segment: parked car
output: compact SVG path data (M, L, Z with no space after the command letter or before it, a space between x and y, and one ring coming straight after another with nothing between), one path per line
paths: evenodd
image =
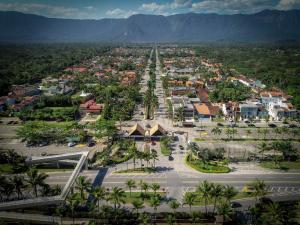
M276 128L278 126L272 123L267 125L271 128Z
M255 125L251 123L252 124L248 124L248 127L257 127Z
M157 142L153 141L152 140L151 145L156 145L156 143Z
M87 147L92 147L96 144L92 141L87 143Z
M40 142L38 146L41 147L47 146L49 143L46 141L42 141L44 142Z
M297 128L298 126L294 124L289 124L288 127L291 128Z
M217 123L217 126L225 126L221 123Z
M181 145L179 145L180 150L184 150L184 147Z
M72 147L76 146L77 143L75 142L69 142L68 145L68 147Z
M173 161L175 159L170 155L169 154L168 159L169 161Z

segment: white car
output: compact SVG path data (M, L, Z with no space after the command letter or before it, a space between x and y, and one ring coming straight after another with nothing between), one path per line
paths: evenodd
M76 143L74 142L69 142L68 145L68 147L72 147L76 146Z

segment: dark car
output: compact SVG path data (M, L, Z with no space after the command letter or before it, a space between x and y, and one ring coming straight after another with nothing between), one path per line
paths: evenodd
M257 127L255 125L251 123L252 124L248 124L248 127Z
M264 197L263 196L260 200L260 202L264 204L264 205L267 204L272 204L273 202L270 198Z
M225 126L221 123L217 123L217 126Z
M175 159L170 155L169 154L168 159L169 161L173 161Z
M297 125L293 124L289 124L288 127L291 128L297 128Z
M92 147L96 144L93 142L88 142L87 145L87 147Z
M270 123L272 124L268 124L269 127L272 128L276 128L277 126L277 125Z
M231 202L230 204L232 208L238 208L242 206L240 203L236 202Z
M184 147L181 145L179 145L180 150L184 150Z

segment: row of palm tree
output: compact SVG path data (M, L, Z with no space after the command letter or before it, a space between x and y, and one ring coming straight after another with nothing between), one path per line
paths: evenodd
M150 149L152 150L141 152L143 151L138 151L135 145L131 145L129 149L129 153L132 157L133 161L133 168L135 171L136 167L136 160L140 160L140 163L141 169L143 164L142 165L143 160L145 160L147 164L147 167L149 167L149 164L152 159L152 167L155 168L155 163L158 159L158 154L156 150L154 149Z
M279 139L279 135L281 135L281 139L283 139L287 137L287 135L291 135L295 138L296 136L300 134L300 130L299 128L289 129L285 127L277 127L271 130L275 133L274 139ZM257 136L257 138L260 138L262 136L265 141L267 139L267 135L270 133L270 129L266 128L257 128L256 132ZM234 139L234 137L238 132L238 130L234 128L226 128L225 131L224 131L228 139ZM214 127L211 131L212 134L216 136L220 136L221 135L223 131L222 129L218 127ZM254 132L250 129L246 129L245 131L247 135L248 136L249 136Z
M157 191L160 189L160 185L156 183L151 184L141 181L137 184L134 180L130 179L126 181L126 186L129 191L129 200L126 194L125 190L119 187L114 187L110 190L100 186L92 187L90 180L89 180L82 176L81 176L76 179L74 190L68 197L66 206L73 218L73 221L77 209L88 204L90 212L101 217L107 208L107 203L111 205L113 220L116 221L120 211L124 209L121 206L129 201L132 197L132 190L138 188L139 186L141 199L135 199L131 201L132 211L132 215L142 223L147 224L150 220L149 214L140 212L145 206L144 202L142 198L148 191L151 187L153 194L148 196L148 205L153 208L154 215L153 213L152 219L156 220L156 215L159 207L162 203L162 199L160 195ZM197 186L195 192L188 192L184 197L183 204L189 205L190 211L190 217L194 225L201 218L203 217L203 213L198 211L192 212L192 207L200 200L204 201L205 210L204 214L207 216L212 216L216 214L222 215L227 222L231 219L234 212L231 206L231 200L239 193L234 187L227 185L226 186L219 184L211 183L205 180ZM253 195L256 199L256 201L267 194L267 186L263 181L257 180L250 184L253 188ZM175 199L168 201L168 205L173 213L168 215L166 218L167 224L173 224L176 220L177 210L180 206L180 203ZM208 204L212 204L212 209L209 213Z
M53 189L47 184L45 183L45 179L49 176L44 173L40 173L36 168L32 168L27 171L26 176L22 175L4 176L0 176L0 197L1 201L6 200L6 201L10 200L12 195L16 195L17 199L22 199L25 197L24 194L27 191L32 192L35 197L38 197L40 191L41 196L57 195L60 194L61 190L60 185L56 185Z

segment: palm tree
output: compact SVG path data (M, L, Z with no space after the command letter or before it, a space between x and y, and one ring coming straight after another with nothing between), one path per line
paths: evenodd
M251 129L247 129L246 132L246 133L249 139L249 135L250 136L252 132Z
M166 218L166 221L168 225L172 225L175 224L176 221L174 215L170 214L168 214Z
M75 189L79 191L81 199L81 204L85 199L85 191L90 191L91 185L91 184L90 180L87 180L86 177L82 176L80 176L76 179L75 184Z
M138 157L138 151L135 145L132 144L129 149L129 154L132 156L133 160L133 165L135 171L135 166L136 160Z
M184 108L183 107L179 107L177 110L177 117L179 121L184 121L185 117L184 116Z
M160 189L160 185L156 183L153 183L151 186L152 189L154 193L155 196L157 191L158 190Z
M212 186L210 192L210 196L213 200L214 198L213 214L214 214L217 202L222 197L223 193L223 186L219 184L212 184Z
M259 152L259 153L263 154L261 156L262 160L264 157L264 152L268 150L269 148L267 143L265 142L261 142L261 144L260 142L258 146Z
M263 139L266 140L266 136L269 132L270 131L266 128L262 129L261 130L261 131L263 135Z
M97 188L92 189L92 192L91 193L97 203L98 211L100 210L100 201L105 199L106 193L105 189L103 187L99 186L95 187Z
M144 190L145 195L146 194L149 188L149 184L145 182L144 181L141 185L141 189Z
M280 134L282 134L282 130L281 127L276 127L274 130L276 140L278 136Z
M33 190L34 193L37 198L38 194L38 188L39 186L42 187L45 185L45 180L48 176L47 174L43 173L39 173L37 169L33 168L27 172L27 177L26 181Z
M280 225L284 224L283 212L281 209L279 204L277 203L270 203L265 206L265 210L266 210L262 215L263 221L264 219L265 224Z
M144 152L139 151L138 153L138 157L137 157L140 161L140 167L142 170L143 163L142 165L142 161L143 161L145 157L144 156Z
M265 183L263 183L265 182L257 179L253 182L252 181L252 185L254 189L254 193L253 193L256 199L257 202L258 198L260 198L266 195L267 193L267 187Z
M147 163L147 169L149 167L149 163L151 159L151 154L148 150L147 152L144 152L144 159Z
M153 207L155 215L157 213L157 209L158 207L161 203L160 198L158 196L154 196L150 198L150 206Z
M176 209L178 209L180 205L176 199L173 199L175 200L171 200L169 203L169 207L173 210L174 216L176 213Z
M132 188L136 188L136 185L134 180L130 179L126 181L126 185L128 188L130 192L130 196L131 198L131 194Z
M196 199L196 194L191 192L189 192L185 194L184 199L184 204L185 204L189 205L190 211L191 214L191 208L193 204L194 206Z
M199 222L202 216L201 212L192 212L191 214L191 218L192 222L194 225Z
M212 187L212 183L211 185L207 180L205 180L197 186L196 191L196 192L201 194L201 198L204 199L205 207L205 211L207 215L208 212L207 207L208 201L210 197L210 192Z
M212 129L211 132L215 135L220 136L222 132L222 130L218 127L216 127Z
M231 217L233 213L233 211L228 202L222 202L217 208L217 210L218 214L223 216L224 221L226 222L232 219L231 218Z
M157 159L158 161L158 154L156 150L154 149L152 149L151 152L151 158L153 161L153 166L155 169L155 163Z
M140 209L144 208L144 204L143 201L142 201L139 199L135 200L132 202L133 208L136 210L137 216L139 212L139 208Z
M139 220L145 225L147 225L148 224L150 220L150 216L145 212L139 215Z
M67 204L71 212L72 220L73 221L72 224L74 224L74 215L75 211L79 204L81 200L81 198L79 194L80 193L74 193L70 195L69 195L67 199Z
M16 191L18 199L20 199L21 196L23 196L22 191L25 187L26 189L26 183L24 181L24 177L19 175L17 175L10 178L10 181L14 187L15 192Z
M226 185L223 190L223 196L228 204L229 202L230 204L230 202L238 193L238 191L232 186Z
M126 196L124 190L122 190L122 189L118 187L114 187L110 193L109 192L108 200L113 203L114 207L114 208L115 213L118 205L119 208L121 203L125 203L125 200L124 200Z

